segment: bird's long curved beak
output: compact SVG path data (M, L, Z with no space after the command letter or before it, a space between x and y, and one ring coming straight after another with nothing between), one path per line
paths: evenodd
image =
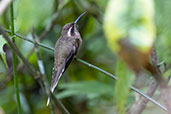
M88 11L83 12L75 21L74 24L77 24L78 20Z

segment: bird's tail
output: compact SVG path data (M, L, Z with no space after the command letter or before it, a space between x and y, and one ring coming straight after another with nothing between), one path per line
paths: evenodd
M64 69L62 69L62 71L59 75L59 77L58 77L57 77L56 81L55 78L53 79L52 80L52 84L50 88L51 93L53 93L54 90L58 83L59 79L63 73L64 71ZM54 77L57 75L58 76L57 74L57 71L54 71L53 73L53 77ZM46 105L48 106L50 102L50 97L48 97L47 104Z
M50 93L51 91L53 94L54 88L55 90L56 84L55 86L51 85L50 89ZM48 106L50 102L50 98L49 96L47 102L46 106Z
M50 102L50 98L49 96L47 102L46 106L48 106Z

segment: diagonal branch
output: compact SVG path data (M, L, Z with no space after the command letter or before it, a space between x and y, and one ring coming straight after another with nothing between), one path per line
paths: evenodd
M15 33L16 36L22 39L34 44L34 41L31 40L26 37L23 36L17 33ZM39 43L37 42L36 44L48 50L54 51L54 48L47 46L41 43ZM1 29L8 33L11 33L11 31L5 28L1 27Z
M162 105L147 95L143 93L136 88L132 86L130 87L132 91L134 91L140 95L147 99L158 106L165 111L167 111L167 109ZM100 68L85 61L77 58L76 60L81 63L93 68L109 76L110 77L115 78L113 79L117 79L117 77L110 73ZM47 46L41 43L35 43L38 45L44 48L49 50L54 51L54 48ZM24 40L28 41L32 43L34 43L34 41L30 40L23 36L19 34L15 33L15 35ZM10 31L4 28L3 29L3 30L9 33L10 33Z
M58 106L61 112L65 114L69 114L68 110L65 108L61 101L56 98L53 94L53 93L50 92L49 87L48 81L47 81L44 68L43 62L40 58L40 54L38 50L38 47L36 43L37 43L34 32L32 32L32 37L34 41L36 56L37 54L37 61L40 72L42 76L43 84L44 82L45 88L46 93L50 99L50 97L51 97L56 105ZM51 104L51 109L53 113L54 111L52 105Z
M147 104L149 100L142 97L143 98L141 98L133 104L131 108L129 109L128 114L141 114L144 109L145 109L146 105ZM154 93L158 86L158 84L156 80L154 79L151 83L147 90L146 96L147 95L150 97L152 97Z
M143 98L147 99L153 103L157 105L162 109L166 111L167 111L167 109L159 103L153 99L149 96L143 93L136 88L132 86L131 87L130 86L131 90L137 93L142 96L143 96ZM119 79L117 77L110 73L105 71L105 70L102 69L96 66L86 62L87 61L82 60L77 58L76 60L86 65L99 71L109 76L110 77L111 77L116 80Z
M128 114L141 114L142 112L145 108L149 100L148 99L140 98L139 100L134 103L128 112ZM155 92L155 90L156 90L158 86L158 82L155 80L153 80L147 90L147 93L146 94L151 97L152 97ZM153 66L155 67L158 72L160 72L157 66L158 63L155 49L154 47L151 52L151 57Z

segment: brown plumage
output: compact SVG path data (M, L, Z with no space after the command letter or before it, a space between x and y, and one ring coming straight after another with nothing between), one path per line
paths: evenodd
M86 12L86 11L80 15L75 21L76 22L69 23L64 26L62 30L61 36L60 37L57 41L55 45L54 58L55 59L54 64L53 72L52 81L50 89L51 92L53 92L57 85L60 78L65 71L68 66L71 62L73 58L77 53L82 43L82 39L76 25L78 21ZM47 105L49 104L50 100L50 98L48 98Z
M73 58L77 53L82 43L82 40L79 32L78 32L76 23L69 23L64 26L60 37L57 41L55 46L55 50L54 54L55 58L53 59L55 59L53 71L52 82L50 89L51 92L53 92L58 83L59 80L62 75L68 66L71 62ZM49 104L50 98L48 98L47 105Z
M61 36L57 41L55 47L55 53L54 51L55 60L54 64L52 82L51 87L50 89L52 93L57 84L59 79L66 69L70 63L74 56L77 52L82 42L81 36L80 35L78 31L75 23L68 23L70 24L66 24L63 28Z

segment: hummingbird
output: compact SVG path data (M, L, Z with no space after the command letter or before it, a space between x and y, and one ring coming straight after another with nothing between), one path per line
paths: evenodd
M53 70L52 81L50 89L51 93L52 91L52 94L57 85L59 80L63 73L64 73L71 62L73 58L77 53L82 43L82 39L80 33L79 33L77 24L78 20L88 11L85 11L73 22L67 24L63 27L62 32L60 37L57 41L55 45L54 58L54 65ZM47 107L50 101L50 98L48 98L47 105Z

